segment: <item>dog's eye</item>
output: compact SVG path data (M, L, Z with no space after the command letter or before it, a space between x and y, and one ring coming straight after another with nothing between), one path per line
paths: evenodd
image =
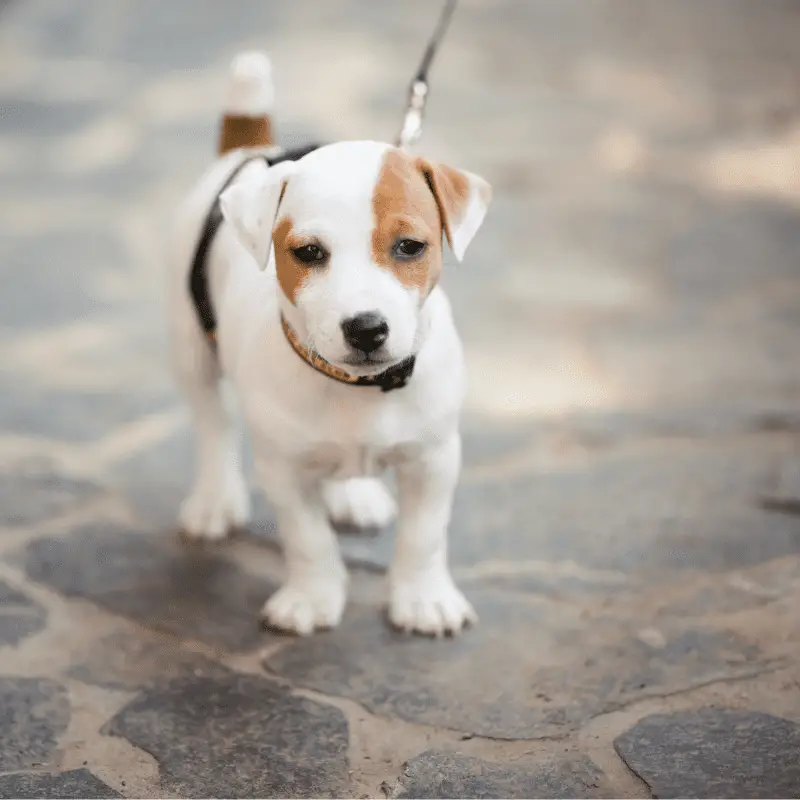
M410 259L418 257L423 253L427 246L425 243L410 239L402 239L396 243L393 250L395 257L402 259Z
M326 251L322 248L313 244L297 248L292 251L295 257L303 263L311 263L324 261L327 257Z

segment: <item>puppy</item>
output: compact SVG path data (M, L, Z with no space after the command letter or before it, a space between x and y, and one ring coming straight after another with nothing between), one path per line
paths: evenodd
M339 624L345 606L348 578L331 522L368 527L387 525L399 509L395 554L388 575L388 616L394 627L427 635L455 633L476 620L475 611L453 581L448 567L447 532L461 458L459 415L464 389L464 359L448 301L438 283L442 268L443 236L459 261L486 215L492 191L484 179L377 142L355 141L326 145L292 161L269 147L272 94L269 62L263 54L247 53L235 58L219 146L221 156L194 188L179 213L171 271L171 340L175 374L193 413L197 456L196 483L180 512L181 529L194 540L217 540L248 521L249 503L237 438L222 390L224 381L233 386L252 438L258 478L275 512L286 564L286 581L262 608L265 622L274 628L303 635ZM388 469L396 470L399 508L379 478Z

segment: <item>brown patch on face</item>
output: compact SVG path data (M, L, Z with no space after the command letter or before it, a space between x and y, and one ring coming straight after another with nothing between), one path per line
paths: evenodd
M298 238L293 232L293 223L290 217L283 217L276 226L273 233L277 279L282 290L288 299L295 305L297 296L307 279L311 269L296 258L293 254L293 250L309 243Z
M218 144L218 155L223 155L232 150L247 147L251 148L269 146L273 144L273 138L270 118L266 116L253 117L241 115L223 115Z
M391 271L404 286L419 289L422 298L426 297L439 279L442 270L441 223L437 202L416 159L399 150L394 149L387 152L376 184L372 200L375 225L372 236L372 256L377 265ZM398 259L392 254L397 241L406 238L426 243L427 247L420 257L406 260Z

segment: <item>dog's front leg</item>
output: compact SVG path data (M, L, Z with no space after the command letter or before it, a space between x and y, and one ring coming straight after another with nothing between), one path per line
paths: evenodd
M310 477L302 471L281 465L258 463L257 467L266 493L275 509L278 530L282 543L287 572L283 586L263 605L262 618L266 625L288 632L307 635L315 630L335 627L340 622L346 601L347 572L339 550L338 541L329 521L327 511L323 501L320 481Z
M455 432L444 443L416 458L402 463L398 468L399 514L395 555L389 574L389 618L393 625L403 630L436 636L460 631L465 625L478 621L475 611L454 583L447 562L447 532L461 461L460 436Z

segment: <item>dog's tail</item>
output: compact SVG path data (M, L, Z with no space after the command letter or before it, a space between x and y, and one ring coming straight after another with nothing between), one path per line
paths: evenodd
M271 63L264 53L257 51L248 51L240 54L232 60L227 96L222 118L218 144L218 153L222 155L234 149L270 146L274 144L271 118L274 102L274 94Z

